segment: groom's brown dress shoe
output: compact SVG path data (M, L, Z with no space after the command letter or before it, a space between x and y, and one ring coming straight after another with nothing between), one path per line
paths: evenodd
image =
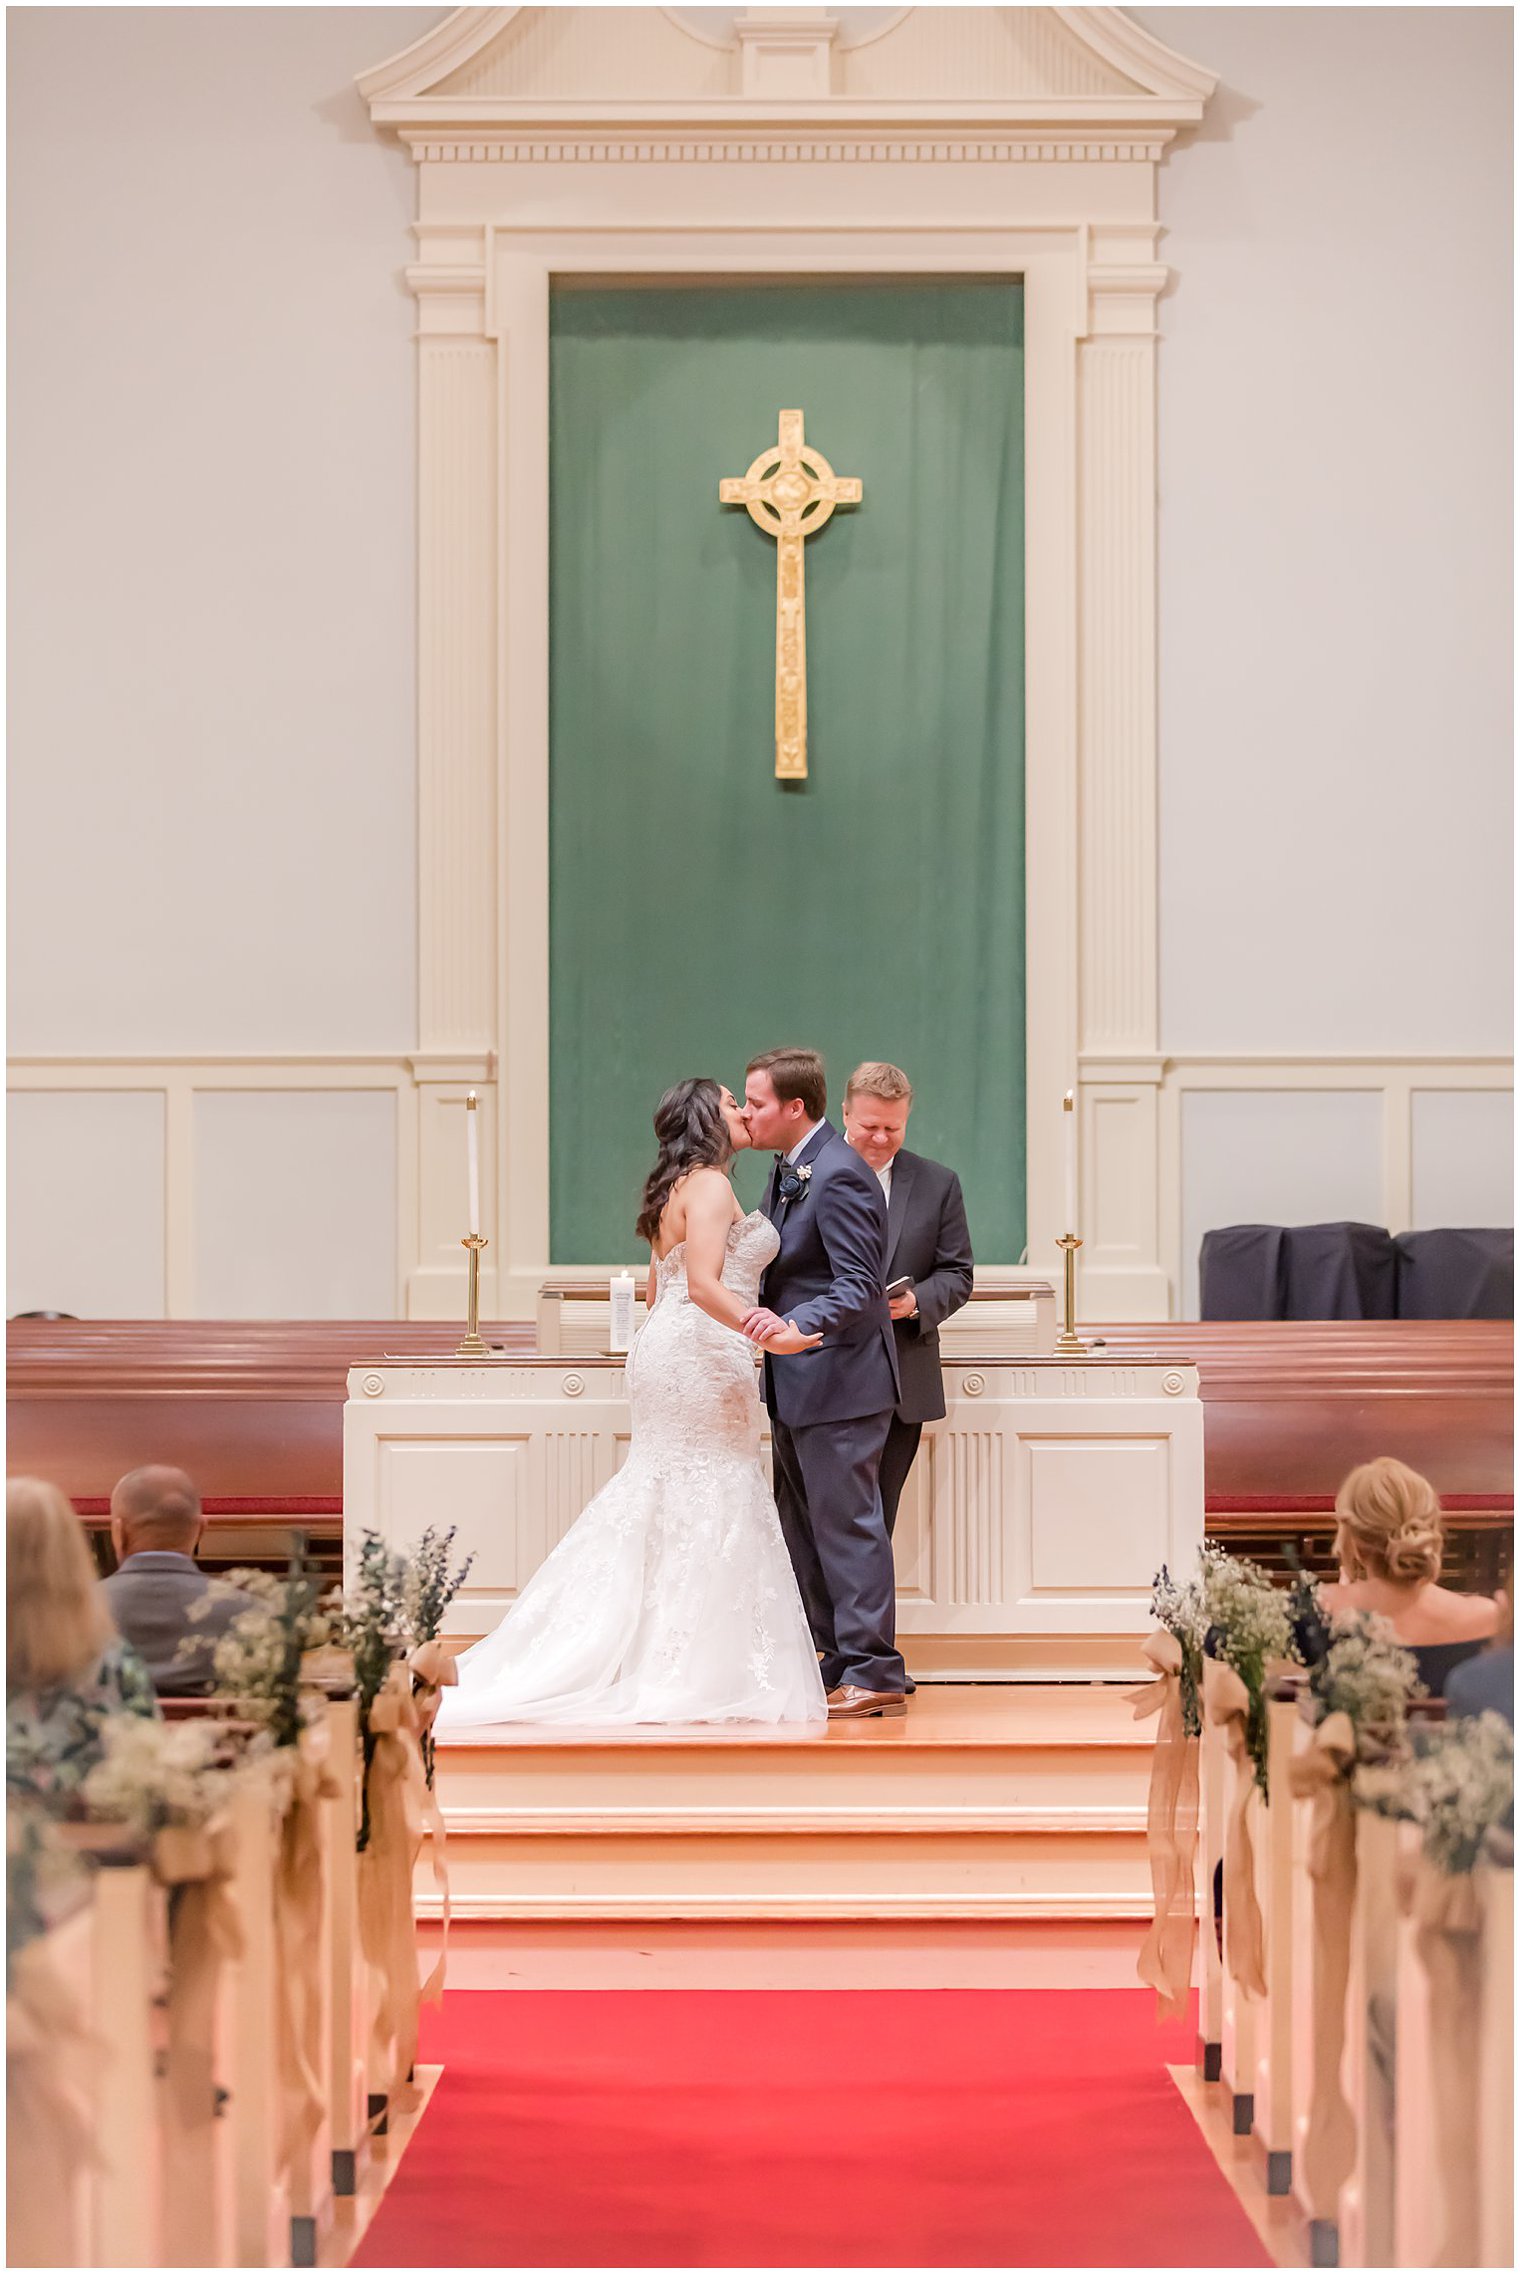
M829 1719L902 1716L906 1713L906 1698L902 1692L877 1692L854 1685L844 1685L828 1693L826 1700Z

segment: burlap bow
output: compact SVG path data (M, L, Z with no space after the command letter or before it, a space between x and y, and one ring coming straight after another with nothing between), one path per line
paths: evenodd
M1478 2263L1478 2046L1483 1918L1473 1874L1445 1872L1422 1855L1400 1874L1399 1894L1403 1910L1414 1921L1416 1946L1425 1970L1429 1989L1429 2040L1434 2129L1439 2166L1442 2233L1434 2264L1469 2268Z
M1291 1759L1288 1776L1293 1795L1314 1802L1308 1864L1313 1887L1312 1957L1313 2005L1313 2068L1303 2152L1309 2207L1314 2218L1331 2222L1338 2218L1340 2190L1354 2167L1357 2137L1354 2113L1342 2090L1341 2078L1356 1879L1356 1835L1349 1777L1357 1754L1356 1732L1348 1715L1336 1711L1317 1725L1307 1749Z
M1249 1815L1256 1788L1254 1765L1248 1743L1249 1692L1239 1674L1223 1660L1205 1658L1201 1667L1204 1720L1222 1730L1235 1781L1234 1805L1227 1819L1223 1849L1223 1890L1226 1950L1230 1975L1240 1988L1259 1997L1265 1997L1263 1924L1257 1897Z
M1141 1652L1157 1678L1126 1696L1138 1720L1160 1715L1149 1785L1147 1836L1153 1891L1153 1919L1137 1960L1138 1977L1156 1990L1159 2018L1181 2017L1186 2012L1191 1981L1196 1915L1194 1876L1198 1805L1198 1745L1186 1734L1181 1679L1183 1656L1180 1641L1167 1629L1159 1629L1147 1639Z
M290 1796L281 1824L274 1893L275 1934L279 1973L277 2037L282 2103L282 2161L293 2180L322 2123L326 2100L321 2085L323 2005L321 1937L325 1876L320 1803L336 1797L339 1789L326 1768L326 1727L320 1723L308 1727L290 1756Z
M166 2082L180 2122L187 2127L209 2122L215 2114L214 2041L218 1985L222 1964L244 1955L244 1932L232 1884L236 1863L236 1838L230 1822L217 1817L203 1826L168 1826L155 1833L150 1854L154 1876L170 1892L169 1921L171 1956L168 1999L168 2050Z
M101 2162L90 2107L69 2076L69 2067L97 2050L86 2028L80 2000L58 1973L45 1941L39 1937L14 1954L6 2006L8 2195L7 2199L7 2265L53 2267L76 2264L81 2244L75 2227L81 2173Z

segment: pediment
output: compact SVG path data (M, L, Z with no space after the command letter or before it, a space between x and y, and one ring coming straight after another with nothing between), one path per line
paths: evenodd
M560 6L456 9L405 52L364 74L358 83L378 123L402 124L488 122L594 106L595 115L695 112L753 114L773 89L794 99L798 82L756 74L755 51L778 43L815 55L816 83L800 88L812 116L910 115L913 109L948 105L1049 120L1135 118L1176 125L1196 121L1214 85L1213 75L1163 46L1117 8L959 7L746 9Z

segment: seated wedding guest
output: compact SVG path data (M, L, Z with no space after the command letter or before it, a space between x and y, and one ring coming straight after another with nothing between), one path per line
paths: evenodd
M84 1778L103 1755L102 1726L124 1712L156 1717L159 1707L145 1667L114 1627L99 1584L80 1519L64 1494L49 1482L18 1477L7 1484L7 1792L30 1798L54 1814L66 1814Z
M251 1607L249 1598L235 1590L220 1588L193 1561L205 1525L199 1495L190 1477L176 1468L154 1465L131 1471L116 1484L111 1501L111 1533L119 1569L103 1582L103 1591L117 1626L145 1663L157 1693L164 1696L206 1696L212 1688L212 1659L216 1643L237 1617Z
M1501 1622L1492 1642L1476 1656L1454 1668L1444 1688L1449 1717L1474 1717L1488 1710L1500 1714L1513 1728L1514 1716L1514 1630L1512 1602L1501 1592Z
M1422 1681L1432 1696L1443 1696L1448 1675L1466 1660L1475 1657L1500 1623L1500 1605L1492 1598L1462 1594L1438 1584L1444 1549L1444 1527L1439 1498L1430 1483L1396 1459L1383 1457L1352 1470L1338 1492L1335 1546L1342 1583L1323 1588L1327 1611L1366 1610L1388 1618L1399 1641L1415 1655Z
M937 1329L971 1296L973 1257L960 1181L954 1170L905 1149L904 1139L914 1094L906 1073L887 1062L867 1062L855 1068L847 1087L843 1111L844 1135L881 1182L888 1207L886 1282L896 1341L900 1394L881 1460L880 1489L889 1536L895 1525L899 1502L919 1446L924 1423L945 1415Z

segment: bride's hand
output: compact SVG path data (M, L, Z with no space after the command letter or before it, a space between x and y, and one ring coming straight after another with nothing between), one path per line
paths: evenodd
M765 1338L762 1347L772 1355L796 1355L818 1348L824 1339L821 1334L809 1336L804 1335L788 1322L782 1325L780 1329Z

